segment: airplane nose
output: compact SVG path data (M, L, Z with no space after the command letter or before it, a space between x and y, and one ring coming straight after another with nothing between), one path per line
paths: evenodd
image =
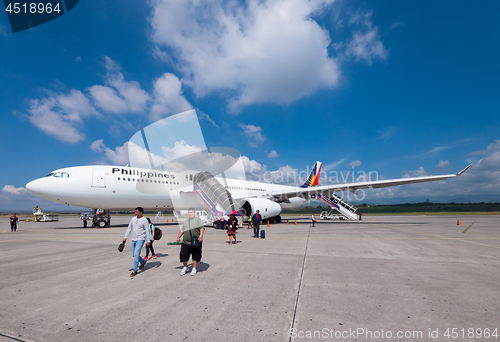
M40 183L38 179L36 179L26 184L26 189L32 193L34 194L38 194L40 191Z

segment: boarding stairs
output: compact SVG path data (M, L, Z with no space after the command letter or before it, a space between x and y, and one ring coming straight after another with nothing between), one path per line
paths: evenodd
M321 194L317 194L317 198L321 199L339 212L347 218L353 220L358 220L358 216L356 212L357 208L347 202L340 197L334 194L330 198Z
M193 180L193 187L195 192L213 214L220 212L225 213L229 211L240 209L240 204L234 200L230 193L211 173L206 171L195 174Z

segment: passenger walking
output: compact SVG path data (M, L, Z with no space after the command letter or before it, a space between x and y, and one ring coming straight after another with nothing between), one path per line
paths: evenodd
M14 212L13 216L10 217L11 230L12 232L17 231L17 224L19 220L18 219L18 218Z
M234 244L236 244L237 243L236 238L236 233L238 221L237 220L235 217L235 215L231 214L230 216L229 214L229 219L227 223L227 234L229 238L229 245L232 245L232 238L234 238Z
M146 247L146 255L143 260L147 260L156 259L157 257L154 251L153 245L156 227L153 225L150 219L151 218L146 218L149 223L148 230L149 228L149 233L151 238L151 242L149 246L147 244ZM148 258L149 253L151 250L151 257Z
M260 225L262 221L262 217L259 210L257 210L255 214L252 217L252 221L254 228L254 238L259 238L259 235Z
M188 211L189 218L184 222L176 241L179 242L181 237L183 237L180 253L180 260L183 264L183 267L180 273L181 276L185 275L188 270L188 262L191 255L193 262L193 267L190 274L193 276L197 274L197 264L201 261L202 251L202 245L204 230L204 225L202 220L196 216L195 210L191 208Z
M312 223L312 227L315 227L316 219L315 220L315 216L313 213L311 217Z
M136 276L138 271L142 270L146 264L146 260L142 260L140 256L141 249L145 242L148 245L150 245L151 238L150 233L148 227L148 223L147 219L143 217L143 208L138 206L135 210L135 214L136 216L131 219L124 237L123 242L125 244L128 237L132 231L132 249L134 260L132 273L129 275L132 277Z

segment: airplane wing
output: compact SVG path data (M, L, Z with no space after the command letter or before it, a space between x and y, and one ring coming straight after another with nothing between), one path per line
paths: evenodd
M284 201L290 198L297 197L307 197L314 194L330 192L343 191L348 190L356 194L358 189L366 189L371 188L375 189L393 186L416 183L435 181L456 177L461 175L472 165L469 165L457 174L452 174L433 176L416 177L387 180L372 181L351 183L336 184L304 188L296 187L292 189L273 191L269 193L271 198L277 201Z

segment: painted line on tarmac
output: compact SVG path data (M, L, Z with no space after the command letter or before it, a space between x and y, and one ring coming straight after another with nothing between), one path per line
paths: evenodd
M390 228L409 232L420 234L428 235L436 237L440 239L451 240L455 240L474 244L491 247L495 248L500 249L500 246L491 245L474 241L469 241L472 240L496 240L500 238L469 238L467 239L448 237L440 235L422 232L409 230L400 228L393 227L389 225L386 227Z
M0 336L1 336L17 341L24 342L28 342L25 340L23 340L16 337L5 334L0 332Z

